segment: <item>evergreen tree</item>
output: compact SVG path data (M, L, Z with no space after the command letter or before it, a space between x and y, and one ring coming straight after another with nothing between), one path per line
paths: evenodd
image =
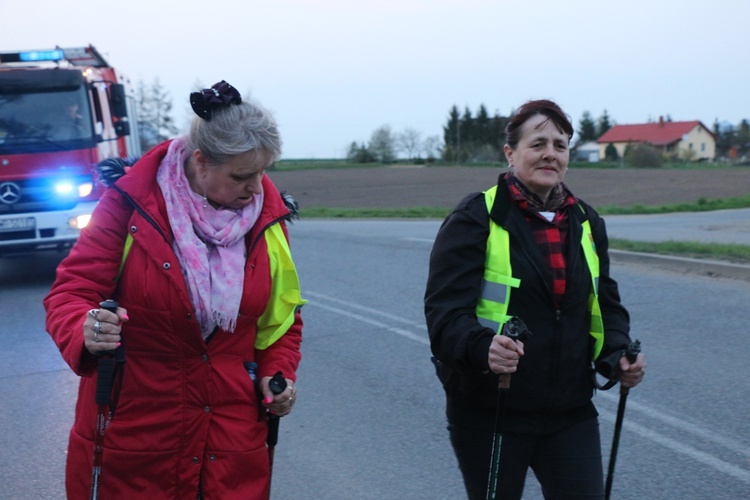
M464 159L469 156L466 153L476 141L476 125L470 109L466 107L460 121L460 132L461 142L465 144L465 147L462 147L462 152L461 157Z
M443 153L443 158L447 161L453 161L457 159L458 152L460 149L460 119L459 112L456 105L454 105L449 112L449 117L447 125L443 127L444 134L443 139L445 146Z
M605 160L608 161L614 162L618 160L619 159L619 155L616 148L613 143L609 143L605 149Z
M599 117L597 125L597 138L603 136L611 127L610 118L605 108L601 117Z
M496 112L495 116L491 119L489 144L490 144L498 151L498 159L502 161L503 155L502 151L506 140L506 134L505 130L507 126L509 119L508 117L503 117Z
M364 144L358 145L356 141L353 141L350 145L347 152L347 160L354 163L371 163L375 162L375 158L369 150Z
M472 139L479 144L490 144L494 141L492 141L490 125L490 117L483 103L481 104L477 113L475 121L475 134Z
M585 110L579 123L579 126L577 131L578 135L577 142L578 146L587 142L596 140L598 136L597 137L596 125L589 112Z
M743 119L740 123L737 130L736 135L737 151L740 156L745 156L750 154L750 124L747 119Z
M714 123L713 131L716 139L716 157L729 157L730 151L736 144L736 134L735 127L730 125L730 126L721 127L717 119Z

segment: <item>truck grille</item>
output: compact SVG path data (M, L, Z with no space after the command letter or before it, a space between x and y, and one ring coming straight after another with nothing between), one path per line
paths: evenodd
M0 203L0 215L9 214L15 214L35 212L43 212L59 210L66 210L75 207L80 200L77 195L62 196L55 192L54 183L49 179L26 179L28 180L12 181L20 187L20 197L17 202L10 204ZM81 179L79 177L76 181L86 182L86 178Z

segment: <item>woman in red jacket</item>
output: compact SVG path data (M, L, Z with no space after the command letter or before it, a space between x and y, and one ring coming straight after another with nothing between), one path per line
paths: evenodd
M133 165L126 175L107 173L110 184L78 242L58 268L56 281L44 302L47 313L47 328L69 366L81 377L74 424L70 436L66 474L68 498L85 498L95 483L103 498L267 498L270 474L266 418L267 410L281 417L290 412L297 393L293 386L300 357L301 329L299 282L289 251L285 221L291 219L290 206L264 173L280 154L281 144L275 121L263 107L242 100L235 88L223 81L190 97L196 113L189 136L160 144ZM124 353L125 363L118 363L109 405L103 407L95 400L98 378L97 367L113 349ZM279 395L272 392L268 383L276 372L281 372L288 386ZM115 314L98 306L108 297L120 303Z

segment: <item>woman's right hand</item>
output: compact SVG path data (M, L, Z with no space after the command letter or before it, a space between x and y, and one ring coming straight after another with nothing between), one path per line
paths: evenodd
M111 312L104 309L93 309L87 312L83 327L83 334L85 346L89 352L95 355L101 354L102 352L115 350L121 344L121 323L128 320L126 309L118 307L117 314Z
M495 335L490 345L488 356L489 367L492 372L499 374L510 374L516 371L520 357L524 355L524 344L519 340L514 340L507 336L503 335Z

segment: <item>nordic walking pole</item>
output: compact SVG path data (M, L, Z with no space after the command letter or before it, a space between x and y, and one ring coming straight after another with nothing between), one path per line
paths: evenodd
M620 386L620 395L611 451L605 489L605 500L609 500L610 496L619 441L624 415L627 397L629 393L629 388ZM625 353L625 355L631 364L635 362L638 354L641 350L640 340L635 340L635 342L631 343Z
M278 441L279 422L280 418L279 416L269 412L268 415L268 433L266 443L267 443L269 460L269 499L270 497L270 488L272 479L274 455L275 447ZM281 394L287 387L287 383L281 371L278 371L269 382L269 387L272 393L275 395Z
M499 463L502 440L502 423L504 415L506 394L510 386L511 374L499 374L499 380L497 405L489 475L486 500L496 500L499 469ZM519 340L522 341L531 333L521 319L516 317L511 317L503 326L501 334L509 337L515 341Z
M269 499L270 497L270 484L273 467L274 450L278 439L279 417L267 411L267 418L268 432L266 442L268 448L269 464ZM269 382L269 388L274 395L282 393L287 388L287 382L280 370L273 376ZM256 374L257 364L254 362L244 362L243 365L250 376L254 384L256 383Z
M90 499L94 500L98 498L98 493L102 462L104 432L112 413L110 404L112 387L117 364L124 362L124 351L121 346L114 351L101 352L98 362L98 371L95 401L98 406L96 422L92 476ZM110 299L100 303L100 308L116 314L118 303Z
M274 448L278 441L279 422L280 418L279 416L269 412L268 417L268 430L267 443L270 463L272 471L273 464ZM277 372L269 382L269 388L274 395L280 394L286 389L287 385L286 381L281 372Z

